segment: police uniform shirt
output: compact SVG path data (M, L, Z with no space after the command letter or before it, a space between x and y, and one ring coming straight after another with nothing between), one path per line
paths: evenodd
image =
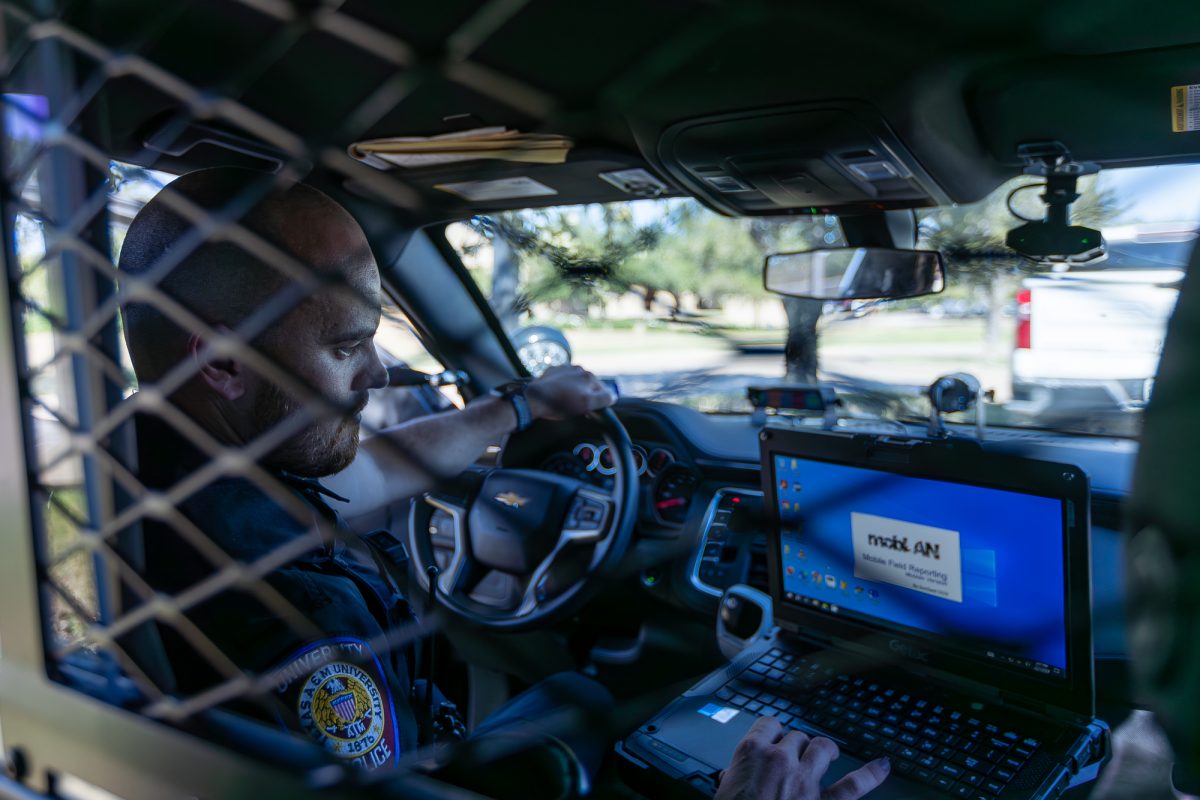
M328 501L341 499L313 480L276 472L279 482L300 500L312 518L296 519L249 479L221 476L180 502L178 510L231 558L250 566L310 533L322 521L334 535L262 578L320 631L320 636L301 636L292 625L248 590L229 589L185 612L187 619L237 667L257 676L268 675L273 686L270 716L289 729L302 731L337 757L369 769L397 764L401 754L416 746L418 735L412 707L411 650L387 645L387 635L398 635L416 622L382 551L351 534ZM159 592L176 595L211 576L216 568L167 523L148 520L142 522L146 579ZM140 414L136 418L139 477L148 488L165 491L207 463L205 458L166 422ZM161 623L159 629L176 692L187 697L213 687L222 677L186 635Z

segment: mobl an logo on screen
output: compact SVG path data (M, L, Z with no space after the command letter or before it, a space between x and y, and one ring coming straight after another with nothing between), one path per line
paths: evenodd
M854 512L850 514L854 550L855 576L867 580L888 583L955 602L962 602L962 575L959 532L876 515Z

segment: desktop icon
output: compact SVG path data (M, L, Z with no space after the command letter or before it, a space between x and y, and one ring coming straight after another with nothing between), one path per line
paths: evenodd
M835 576L831 575L825 575L825 582L827 587L832 589L837 587L837 580Z
M857 584L854 588L854 593L857 595L861 595L864 591L863 587L858 585Z
M785 479L781 479L780 482L780 489L783 490L787 490L788 486L788 481Z
M844 592L847 588L847 583L845 580L841 580L843 581L840 581L840 589Z
M788 576L795 575L796 571L794 566L790 565L786 567L786 572Z

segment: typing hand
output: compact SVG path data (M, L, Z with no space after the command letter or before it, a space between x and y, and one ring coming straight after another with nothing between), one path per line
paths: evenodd
M533 417L555 420L565 419L612 405L616 399L612 392L590 372L572 365L551 367L526 387L525 395Z
M836 744L824 737L811 737L800 731L787 731L772 717L761 717L756 721L736 747L731 764L723 774L714 800L856 800L880 785L890 772L890 763L887 758L879 758L847 774L829 787L822 789L820 783L829 766L840 754Z

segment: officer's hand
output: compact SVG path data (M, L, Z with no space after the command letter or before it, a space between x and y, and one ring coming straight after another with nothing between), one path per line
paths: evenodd
M569 418L612 405L617 400L612 392L591 373L577 366L553 366L527 385L525 394L532 417L554 420Z
M820 782L831 762L839 756L838 746L829 739L822 737L811 738L800 731L786 731L773 717L760 717L738 744L729 767L723 774L714 800L846 800L856 800L881 784L890 772L890 762L885 758L876 759L849 773L827 788L821 789Z

